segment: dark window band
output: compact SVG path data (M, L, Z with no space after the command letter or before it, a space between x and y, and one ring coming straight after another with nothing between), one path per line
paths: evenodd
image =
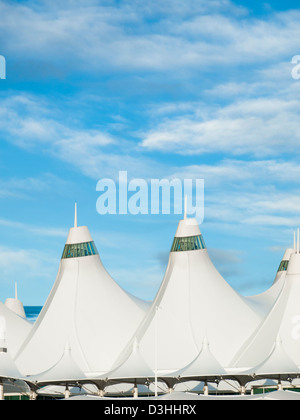
M89 256L93 255L97 255L98 253L97 249L94 243L95 242L85 242L87 243L73 244L66 244L64 250L62 257L62 259L73 258Z
M289 262L288 260L284 260L282 261L281 261L278 271L278 272L287 271Z
M171 252L186 251L197 250L206 249L206 246L203 238L201 234L197 236L187 237L183 237L179 238L175 237L173 243L171 250Z

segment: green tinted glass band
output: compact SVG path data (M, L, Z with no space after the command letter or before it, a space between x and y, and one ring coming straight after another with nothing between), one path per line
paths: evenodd
M62 259L73 258L89 256L93 255L97 255L98 253L97 249L94 243L95 242L85 242L87 243L73 244L66 244L64 250L62 257Z
M278 271L278 272L287 271L288 267L289 261L285 260L283 260L280 265Z
M185 237L179 238L175 237L173 243L171 250L171 252L186 251L197 250L206 249L206 246L203 239L202 235L197 235L199 236Z

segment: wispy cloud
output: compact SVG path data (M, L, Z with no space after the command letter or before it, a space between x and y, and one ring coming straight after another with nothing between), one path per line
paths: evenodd
M300 140L300 123L299 118L300 102L296 100L281 100L260 98L244 101L240 101L211 112L211 117L203 119L195 113L191 116L179 117L166 120L157 127L146 134L141 146L149 150L164 151L183 154L201 154L222 153L233 156L242 155L250 155L258 157L273 156L280 156L285 153L299 153L298 145Z
M227 185L234 189L243 188L247 186L247 191L256 191L259 189L267 188L271 191L270 186L274 192L276 187L284 188L283 193L290 189L299 187L300 168L297 159L276 159L248 160L238 159L222 158L215 163L206 163L177 167L176 171L172 174L173 177L186 178L204 178L209 188L215 189L218 186L223 189Z
M19 177L15 176L11 177L6 177L4 173L1 173L0 184L0 198L4 198L26 199L30 200L37 194L42 195L51 191L56 190L57 192L61 189L67 188L68 183L64 180L53 174L49 173L44 173L37 175L39 176Z
M35 234L39 236L50 236L64 238L66 238L67 234L67 229L48 227L40 227L23 223L16 221L4 219L0 219L0 226L5 227L12 229L22 230L28 233Z
M3 99L0 105L0 127L3 139L21 148L34 153L48 154L59 160L66 162L77 168L83 174L96 180L104 174L111 177L115 177L120 169L130 169L140 176L148 176L147 169L153 168L153 163L150 158L145 157L141 160L136 150L136 144L127 140L126 135L122 136L111 134L106 130L86 128L79 123L65 118L65 112L64 108L53 110L53 103L45 98L34 95L14 95Z
M0 127L2 131L2 135L6 137L8 141L12 142L21 147L28 149L38 146L47 147L56 146L59 153L59 148L63 149L67 143L70 147L70 142L72 142L72 149L76 149L81 144L86 144L86 146L91 148L99 146L104 146L114 143L113 137L100 131L74 128L68 124L63 122L63 114L53 110L53 103L40 96L24 94L20 95L11 95L1 101L0 112Z
M239 7L230 1L203 1L197 2L190 0L184 3L176 1L166 1L163 5L158 2L111 2L105 5L96 1L59 3L55 1L52 5L47 1L40 2L38 6L35 2L0 2L1 17L0 32L7 34L2 39L2 47L9 53L27 60L44 61L61 70L63 74L80 70L86 72L103 71L113 69L129 71L139 69L157 71L169 71L173 69L193 69L198 72L222 65L228 66L273 60L291 51L296 51L300 32L298 24L299 11L272 13L272 19L249 18L246 8ZM18 21L18 31L14 23Z

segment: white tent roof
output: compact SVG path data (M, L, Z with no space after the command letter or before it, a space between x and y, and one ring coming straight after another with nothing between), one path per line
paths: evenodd
M300 366L300 314L299 310L300 292L300 253L292 253L283 285L279 294L268 314L259 327L244 346L243 346L232 364L237 367L252 367L258 365L268 358L278 335L282 338L282 345L286 353L291 359L295 365Z
M155 344L157 336L158 369L160 376L182 369L194 360L198 355L205 337L209 337L211 351L222 366L226 366L241 346L260 324L262 318L247 305L246 301L236 292L232 289L215 268L210 259L200 232L196 219L185 219L180 221L173 245L174 251L170 253L169 261L163 282L149 312L135 334L139 341L141 354L151 368L155 370ZM132 344L130 344L120 357L119 362L127 358Z
M247 302L251 305L254 310L259 313L263 316L263 319L267 315L276 301L281 292L285 282L286 276L286 272L283 268L281 269L283 261L287 261L287 266L289 261L292 249L288 249L285 253L280 265L279 269L276 274L275 280L270 288L264 292L258 295L252 296L246 298ZM286 265L283 266L286 267Z
M264 318L268 315L280 294L285 283L287 270L291 256L295 251L294 249L288 248L285 252L280 264L274 281L271 287L267 290L259 295L247 297L246 299L249 305L258 313Z
M15 364L7 349L3 350L4 349L0 349L0 378L22 379L22 376Z
M226 375L226 371L216 359L210 350L208 341L206 337L203 343L202 348L199 354L194 361L184 368L178 371L168 375L169 376L180 378L190 378L219 376Z
M281 262L275 278L274 283L278 282L277 281L283 277L285 277L286 273L289 263L292 253L293 255L296 251L296 249L288 248L285 252Z
M83 372L89 374L100 374L110 371L118 355L135 331L145 313L145 305L140 305L138 300L134 299L119 286L106 271L101 261L94 243L87 227L78 227L76 216L75 227L70 230L56 280L48 299L30 333L17 355L16 360L18 367L24 374L31 375L46 371L56 364L64 350L65 344L69 343L72 349L72 357Z
M269 313L281 293L284 286L285 282L286 275L282 273L281 277L266 291L258 295L246 297L245 300L252 309L264 319Z
M8 308L0 301L0 335L1 337L1 332L4 328L5 334L5 338L7 347L12 358L14 358L17 352L26 338L30 332L32 328L32 324L23 318L19 316Z
M2 314L0 317L0 378L9 378L16 379L21 378L21 374L18 370L11 356L11 354L8 348L8 344L6 339L7 333L7 324L6 319Z
M110 372L102 376L103 379L106 378L109 380L116 380L114 379L124 380L129 378L134 379L149 379L154 377L155 375L153 371L147 364L142 357L139 350L139 346L137 341L135 338L133 346L132 352L126 361L122 365Z
M276 376L280 377L280 374L296 374L300 371L298 368L283 348L282 341L278 335L275 343L271 353L262 363L249 371L248 374L254 374L257 376L272 377Z
M159 378L174 378L180 377L189 379L212 376L237 375L276 375L282 373L298 373L300 364L300 261L299 244L295 250L288 249L283 258L281 267L271 288L260 295L246 298L237 293L223 278L211 262L196 219L184 219L179 222L170 254L168 265L162 284L151 307L123 290L110 276L104 268L87 227L77 227L77 211L74 226L70 230L55 283L41 314L33 327L0 303L0 320L2 315L7 325L7 343L18 368L25 375L34 375L45 382L76 379L117 380L153 378L157 368ZM72 349L72 353L63 351L67 342ZM277 340L278 334L283 342Z
M82 370L78 367L77 363L73 360L71 349L68 343L65 348L64 353L60 359L53 367L48 370L37 375L29 376L27 379L32 382L45 383L53 383L72 382L76 381L80 379L85 379L85 376Z

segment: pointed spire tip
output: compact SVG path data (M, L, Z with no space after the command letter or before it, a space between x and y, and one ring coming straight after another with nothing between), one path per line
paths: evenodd
M184 206L184 220L188 219L187 218L187 195L185 195Z

